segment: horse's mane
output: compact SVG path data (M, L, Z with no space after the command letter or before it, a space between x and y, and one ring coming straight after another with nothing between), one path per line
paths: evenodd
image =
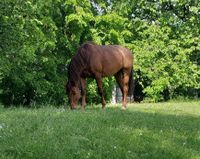
M83 44L82 44L79 48L76 54L73 56L71 61L68 66L68 78L72 83L72 81L77 82L79 82L80 77L81 69L85 68L85 67L88 62L89 56L88 58L86 51L87 53L87 46L90 45L97 45L93 42L87 42Z

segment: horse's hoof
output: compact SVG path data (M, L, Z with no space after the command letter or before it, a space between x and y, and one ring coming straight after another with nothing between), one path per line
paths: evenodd
M122 107L121 110L126 110L126 107Z
M105 110L106 109L104 105L102 108L102 110Z
M72 111L76 111L78 109L76 108L71 108Z

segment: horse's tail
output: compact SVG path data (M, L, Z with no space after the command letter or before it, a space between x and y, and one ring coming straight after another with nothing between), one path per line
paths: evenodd
M134 71L132 67L129 78L129 87L128 94L130 97L134 95L135 83L133 76L134 76Z

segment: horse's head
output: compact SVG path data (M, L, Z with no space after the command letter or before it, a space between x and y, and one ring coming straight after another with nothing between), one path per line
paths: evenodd
M75 86L74 82L72 82L68 81L66 85L66 93L68 96L70 103L71 110L72 109L76 109L76 107L81 96L80 95L80 91L78 87L76 86Z

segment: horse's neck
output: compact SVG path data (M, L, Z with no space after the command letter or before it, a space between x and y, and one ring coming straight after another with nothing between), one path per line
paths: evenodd
M71 70L70 77L71 75L70 80L74 82L76 86L78 86L80 82L81 76L80 78L81 72L82 69L77 67L75 69Z
M70 79L70 80L74 82L74 85L78 87L80 82L80 77L74 77Z
M73 81L78 83L79 84L81 77L82 72L85 66L84 57L83 57L81 52L79 52L74 58L72 61L71 66L71 78Z

